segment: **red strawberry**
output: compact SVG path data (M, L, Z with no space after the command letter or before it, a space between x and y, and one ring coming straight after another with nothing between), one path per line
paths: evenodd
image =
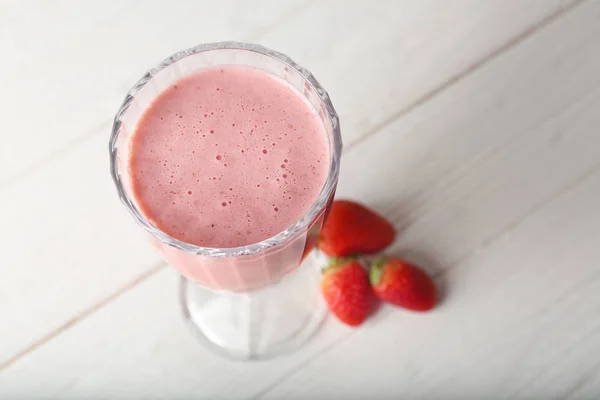
M368 274L359 262L354 259L339 259L333 258L330 262L329 266L323 271L323 275L321 283L321 291L330 311L339 319L346 324L352 326L358 326L365 320L371 310L373 298L369 282Z
M395 237L395 229L387 220L373 211L358 203L345 200L335 200L332 205L329 215L321 231L318 246L323 252L330 256L344 257L357 254L373 254L381 251L391 244Z
M370 268L369 275L370 281L375 295L382 300L401 307L415 311L427 311L433 308L436 302L436 288L430 277L421 269L403 260L394 258L381 258L373 263Z

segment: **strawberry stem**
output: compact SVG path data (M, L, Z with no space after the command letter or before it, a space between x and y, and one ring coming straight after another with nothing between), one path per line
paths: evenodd
M372 286L377 285L381 280L383 273L383 268L387 262L387 259L384 257L380 257L375 260L371 265L369 269L369 279Z
M325 273L333 270L344 265L345 264L349 261L356 259L356 257L335 257L335 256L330 258L328 263L327 265L322 271L323 275Z

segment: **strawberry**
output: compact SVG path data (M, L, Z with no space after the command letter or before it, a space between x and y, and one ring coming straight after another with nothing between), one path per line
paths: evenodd
M373 298L368 276L367 272L357 260L353 259L342 259L332 258L328 267L324 270L321 285L322 294L331 312L339 319L346 324L352 326L358 326L365 320L371 310Z
M433 308L436 302L436 288L430 277L421 269L401 259L383 257L371 264L369 275L370 281L375 295L382 300L401 307L415 311L427 311Z
M395 237L395 229L386 219L361 204L346 200L335 200L332 205L329 215L320 233L318 247L326 254L330 256L344 257L359 254L373 254L381 251L391 244Z

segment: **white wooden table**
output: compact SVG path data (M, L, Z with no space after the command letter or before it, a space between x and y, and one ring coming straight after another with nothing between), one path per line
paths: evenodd
M0 106L2 118L0 165L0 399L53 398L218 399L533 398L599 399L600 391L600 0L342 0L154 1L0 0ZM359 329L346 328L330 317L316 337L298 352L269 361L242 364L217 357L199 345L184 326L177 303L177 274L160 260L118 200L108 173L107 142L111 121L126 91L145 71L167 55L198 43L228 39L257 42L287 53L311 69L329 91L340 113L345 145L338 196L358 199L378 209L395 223L401 233L391 252L418 262L435 274L445 293L441 306L429 315L416 315L385 307Z

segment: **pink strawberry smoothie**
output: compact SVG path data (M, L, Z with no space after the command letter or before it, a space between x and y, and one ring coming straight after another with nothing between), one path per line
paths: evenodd
M158 96L142 115L130 140L129 170L131 191L140 211L154 226L171 236L187 243L210 248L227 248L253 244L273 236L289 227L305 214L324 186L329 168L329 149L323 123L313 108L296 89L275 76L255 68L239 66L228 66L206 69L177 81ZM203 274L188 265L177 266L193 277Z

